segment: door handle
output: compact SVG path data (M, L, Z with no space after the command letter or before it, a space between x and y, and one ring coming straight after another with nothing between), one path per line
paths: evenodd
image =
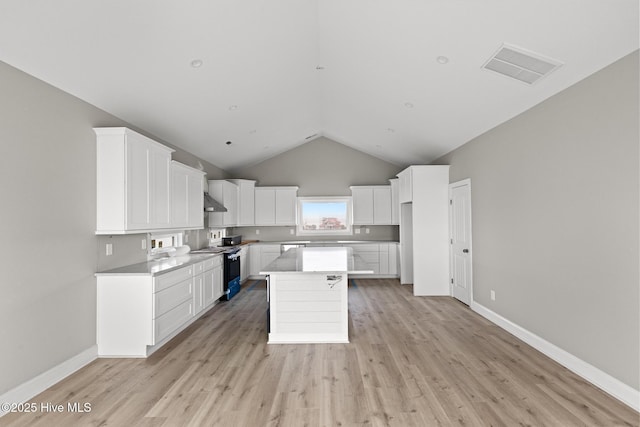
M463 251L461 252L465 253L469 253L469 249L463 249Z

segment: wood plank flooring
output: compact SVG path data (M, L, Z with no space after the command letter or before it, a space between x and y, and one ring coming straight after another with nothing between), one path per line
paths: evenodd
M92 404L90 413L55 413L9 414L0 419L0 426L294 426L517 426L638 426L640 421L637 413L449 297L412 297L410 286L401 286L397 280L353 280L349 290L350 344L266 345L266 291L264 282L248 282L235 299L220 304L148 359L99 359L31 400L39 405L47 402L66 405L75 402Z

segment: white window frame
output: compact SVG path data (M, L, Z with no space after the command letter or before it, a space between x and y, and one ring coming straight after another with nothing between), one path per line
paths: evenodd
M297 234L310 236L313 235L352 235L353 231L352 198L348 196L336 196L332 197L297 197ZM336 203L345 202L347 208L346 229L342 230L306 230L303 228L304 224L303 211L303 204L308 202L317 203Z

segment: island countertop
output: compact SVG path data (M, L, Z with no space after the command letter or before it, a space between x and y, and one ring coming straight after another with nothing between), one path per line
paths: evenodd
M303 247L289 249L283 254L260 271L260 274L268 275L272 274L318 272L345 272L349 274L373 274L373 271L362 258L352 253L351 247Z

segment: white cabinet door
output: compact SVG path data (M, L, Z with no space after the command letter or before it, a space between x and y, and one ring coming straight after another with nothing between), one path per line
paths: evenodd
M408 168L400 172L398 175L399 181L399 203L405 203L412 202L413 197L412 186L412 172L413 172L411 168Z
M138 229L149 229L151 224L150 211L151 204L149 188L151 176L150 165L148 159L149 151L147 145L142 142L136 143L134 138L129 137L126 146L126 184L127 188L126 199L126 206L127 212L125 229L135 230Z
M255 225L296 225L297 197L297 191L298 187L255 187Z
M151 145L149 149L150 177L149 176L150 194L149 198L150 208L150 227L155 229L168 228L171 226L171 155L165 150Z
M203 180L204 172L192 168L175 161L171 161L171 186L172 190L171 195L171 222L173 228L194 229L200 229L204 227L204 221Z
M392 243L388 245L388 274L394 275L398 275L398 251L399 251L397 243Z
M255 181L240 179L229 180L238 186L237 216L237 226L251 226L255 225Z
M172 223L174 227L179 228L186 227L188 224L188 175L184 169L176 162L172 162L172 180L172 190L171 194L172 202Z
M171 154L164 149L159 148L134 135L127 135L127 203L127 229L131 230L140 229L160 229L170 227L170 170Z
M391 206L391 190L390 186L381 186L373 188L373 214L374 212L373 224L380 225L388 225L392 223Z
M374 195L373 188L369 187L351 187L353 208L353 225L368 225L374 223Z
M218 226L227 227L237 225L238 219L237 207L238 201L238 186L231 182L224 180L208 180L208 193L216 200L222 203L227 210L227 212L215 212L209 213L209 226Z
M389 179L391 190L391 225L399 225L399 181L396 177L395 179Z
M94 128L97 138L97 219L96 230L97 234L122 234L171 228L171 154L173 150L127 128Z
M203 277L204 275L204 307L206 308L210 306L223 295L223 274L221 265L217 265L212 269L204 272Z
M275 192L275 225L296 225L296 217L297 187L295 188L278 188Z
M194 277L193 286L194 286L193 293L193 300L194 314L196 315L200 313L204 308L204 295L205 277L205 273L198 275Z
M247 279L249 275L250 265L250 254L249 247L243 246L240 250L240 280L242 284Z
M255 225L275 225L275 190L272 188L265 188L255 187Z
M392 217L391 186L354 186L350 187L352 192L353 208L354 225L389 225L392 221Z

